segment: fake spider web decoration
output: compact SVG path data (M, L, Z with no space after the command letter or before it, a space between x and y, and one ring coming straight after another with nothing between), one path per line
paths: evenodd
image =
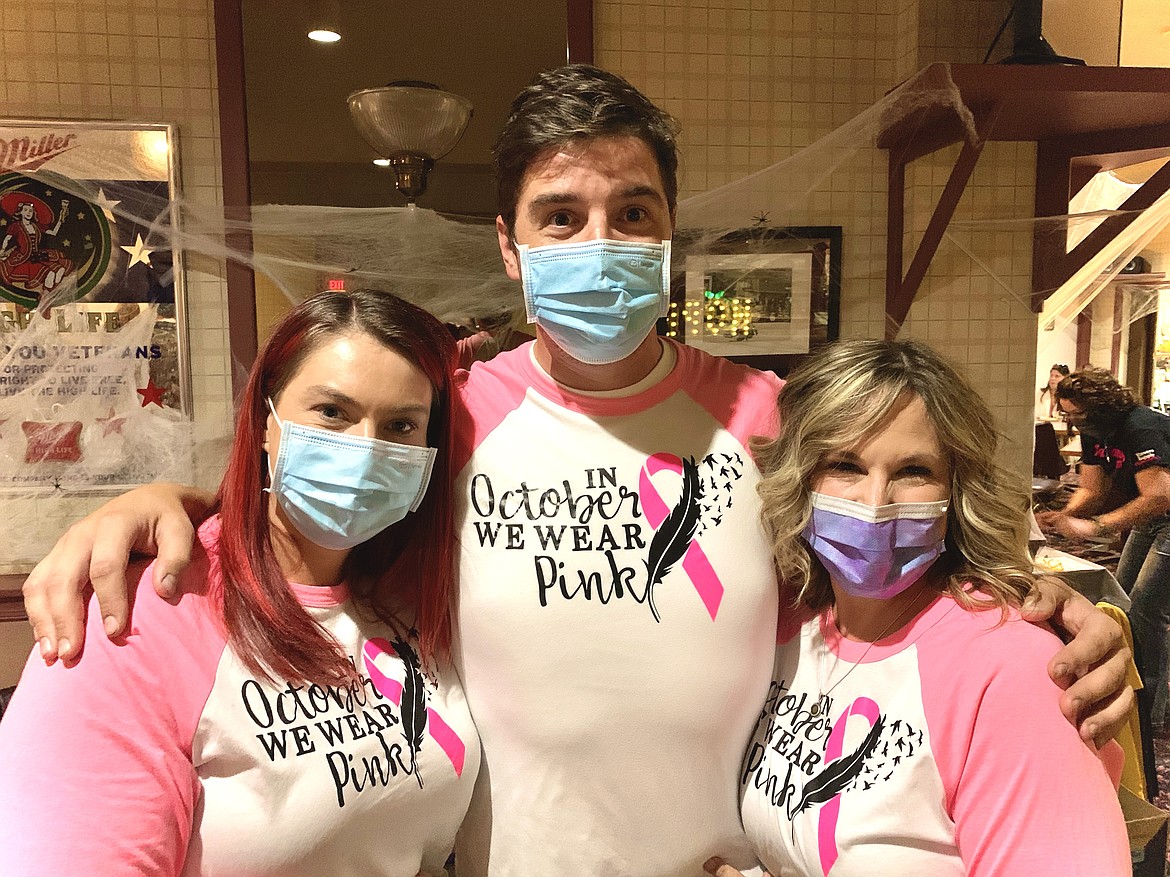
M885 194L872 185L884 175L887 154L876 145L882 132L929 113L950 115L974 138L974 120L951 79L936 76L918 76L815 143L754 174L679 202L674 250L675 298L666 327L721 354L759 353L759 342L790 354L809 349L829 285L840 288L842 338L885 335ZM443 216L424 209L261 205L239 214L190 199L145 198L118 184L127 171L114 160L91 174L102 186L40 170L26 174L79 202L108 210L114 226L140 230L142 245L155 252L178 252L187 268L222 277L227 260L246 265L292 303L323 289L327 278L345 277L347 288L372 287L390 291L455 324L483 321L504 328L524 328L522 292L502 271L494 225ZM44 518L45 501L66 502L70 495L160 479L191 481L215 487L232 425L201 420L196 398L193 417L181 412L175 398L145 405L139 389L151 386L150 359L126 354L152 345L158 320L176 318L152 306L127 306L100 348L79 361L72 351L83 343L61 327L79 319L94 296L66 282L41 297L36 315L11 316L0 339L0 376L21 375L0 385L0 473L5 505L18 518ZM984 389L1020 462L1031 458L1032 375L1012 374L1004 385L993 361L980 361L980 328L955 341L937 327L978 323L958 312L961 302L983 297L994 320L1024 324L1023 334L1036 341L1028 266L1034 238L1081 236L1115 210L1037 220L1030 217L1031 203L983 203L967 198L948 230L902 332L931 341L965 367ZM1058 336L1128 261L1149 246L1168 223L1170 203L1165 197L1144 211L1100 255L1052 295L1040 320ZM929 216L943 163L920 160L907 171L907 246L916 241ZM17 567L39 557L59 534L61 526L52 525L0 535L0 559ZM798 229L844 227L840 260L804 278L810 256ZM1145 288L1132 294L1131 320L1156 308L1157 289ZM102 380L103 393L60 393L82 374ZM1029 388L1027 394L998 390L1002 386Z

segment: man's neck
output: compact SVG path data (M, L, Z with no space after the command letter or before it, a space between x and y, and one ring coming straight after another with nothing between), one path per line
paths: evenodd
M574 389L586 391L599 391L616 390L631 386L645 378L657 365L662 354L662 343L656 335L650 334L631 355L614 363L604 364L589 364L578 361L559 348L539 326L534 351L537 362L558 384Z

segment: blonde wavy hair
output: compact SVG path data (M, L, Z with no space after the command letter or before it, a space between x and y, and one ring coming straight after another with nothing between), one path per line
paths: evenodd
M824 348L791 374L779 396L780 434L776 440L756 445L755 455L764 477L758 489L763 502L763 521L769 533L780 578L796 591L795 603L819 611L834 604L827 574L800 536L811 516L811 482L826 455L853 445L879 426L908 393L920 397L951 471L946 550L930 570L931 583L969 609L1018 606L1035 581L1027 548L1027 487L998 464L999 436L990 410L970 383L930 347L915 341L842 341ZM984 596L972 597L971 588Z

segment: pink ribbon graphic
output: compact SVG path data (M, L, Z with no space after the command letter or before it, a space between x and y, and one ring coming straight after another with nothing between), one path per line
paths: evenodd
M845 710L834 725L826 745L825 758L826 765L842 756L847 721L852 716L859 716L868 720L871 729L881 714L878 706L871 698L859 697ZM818 846L823 874L827 876L838 858L838 851L835 839L835 833L840 807L840 793L823 805L819 813L818 828Z
M374 662L380 654L397 655L391 643L383 638L375 638L367 641L363 648L363 661L367 672L375 688L385 697L400 706L403 688L401 683L383 674ZM427 731L448 757L452 764L457 776L461 776L465 758L465 745L456 733L432 707L427 708Z
M659 528L670 512L670 508L663 500L651 479L656 473L666 470L682 477L682 460L673 454L659 453L649 457L640 474L639 481L639 496L646 518L655 529ZM711 617L715 621L724 592L724 587L697 541L693 540L688 546L682 565Z

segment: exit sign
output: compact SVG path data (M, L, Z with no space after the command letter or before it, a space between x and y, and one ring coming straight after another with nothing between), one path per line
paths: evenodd
M327 282L329 291L339 291L337 292L345 291L345 279L329 279Z

